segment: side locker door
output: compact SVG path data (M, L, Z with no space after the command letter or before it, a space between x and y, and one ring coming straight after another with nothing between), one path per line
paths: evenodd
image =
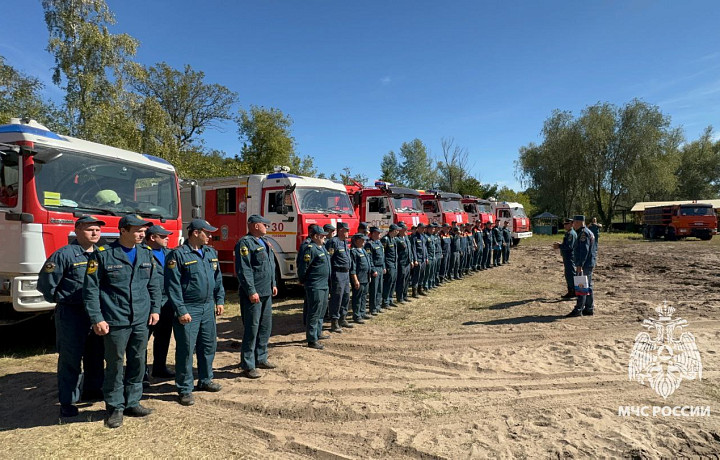
M386 197L378 196L371 196L366 198L366 221L369 225L378 227L386 230L390 225L392 216L391 215L388 202Z
M283 189L265 189L263 199L263 215L271 222L268 226L267 231L267 235L279 246L272 248L279 254L296 254L296 249L297 229L298 223L297 212L294 206L291 195L285 195L286 198L284 202L280 201L283 194ZM288 214L281 214L283 204L288 209ZM285 273L284 267L281 267L281 272ZM281 261L285 259L280 257Z

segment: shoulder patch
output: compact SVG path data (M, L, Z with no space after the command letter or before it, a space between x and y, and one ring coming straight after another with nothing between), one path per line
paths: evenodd
M243 256L247 256L249 254L249 250L248 250L247 246L241 246L240 250L240 254Z
M332 247L327 250L330 255L333 255L335 251L335 249L336 248Z
M97 261L93 260L91 260L88 262L87 269L87 274L93 274L97 271L98 267L98 265Z
M174 269L177 267L177 263L175 259L172 259L168 261L167 266L170 269Z
M304 261L306 262L310 262L311 258L311 254L308 252L306 252L303 258Z
M579 240L584 242L587 238L586 234L583 232L580 236Z
M43 270L46 273L51 273L55 270L56 264L52 262L48 262L44 265Z

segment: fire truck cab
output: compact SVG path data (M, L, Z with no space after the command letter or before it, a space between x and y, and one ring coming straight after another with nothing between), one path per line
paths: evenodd
M419 223L427 224L428 220L422 209L422 205L420 201L420 195L416 190L395 186L386 182L376 181L374 187L366 187L360 184L347 185L346 188L353 201L356 213L361 221L377 227L384 231L389 229L390 224L404 222L408 228Z
M56 134L34 120L13 118L9 124L0 126L0 231L3 241L0 251L0 324L12 324L31 318L31 314L54 310L54 304L46 302L37 288L38 273L49 255L75 239L74 222L81 215L91 215L106 222L99 245L114 241L119 235L117 226L122 216L134 213L173 232L169 246L176 247L181 226L178 181L174 167L162 159L66 136Z
M470 222L474 223L479 220L483 224L488 223L486 222L494 223L494 215L490 200L481 199L470 195L465 195L462 200L463 208L468 215Z
M296 258L299 247L308 235L308 226L315 224L322 226L329 223L347 222L352 233L357 231L358 221L344 185L329 180L298 176L290 173L287 167L275 167L275 173L197 180L195 187L199 187L200 202L199 209L192 210L192 188L183 189L182 200L186 213L204 217L211 225L218 227L219 231L213 237L212 245L218 252L222 271L225 276L236 276L234 266L234 247L238 240L247 234L247 218L253 214L261 215L272 222L267 227L267 239L272 244L276 257L276 278L279 284L283 281L297 278Z
M469 223L468 216L461 202L462 196L456 193L447 192L432 190L427 191L420 191L424 211L427 216L429 223L436 223L440 225L444 223L452 224L454 222L460 224Z
M514 202L500 202L491 200L491 204L494 210L496 221L503 228L505 221L509 222L509 227L511 231L513 246L517 246L522 238L527 238L532 237L532 232L530 229L530 220L526 215L522 204Z

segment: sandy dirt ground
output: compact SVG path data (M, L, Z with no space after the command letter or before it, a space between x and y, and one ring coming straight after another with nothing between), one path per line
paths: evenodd
M560 237L534 237L512 251L511 264L475 274L432 291L430 295L390 311L326 341L324 352L305 348L299 292L276 303L270 359L279 367L252 381L239 377L239 351L242 326L236 303L218 323L219 339L215 379L224 386L220 393L198 393L195 407L179 406L172 381L154 381L143 403L157 411L146 419L126 419L120 430L103 428L104 403L82 404L80 416L60 422L56 400L56 358L47 324L27 324L13 332L0 331L0 442L4 458L104 456L302 458L544 458L717 456L720 451L720 316L720 237L712 241L648 242L625 236L602 235L596 277L596 316L565 319L573 304L558 298L564 291L560 255L549 246ZM703 363L702 380L685 381L666 401L650 388L628 380L628 362L635 338L663 300L674 306L696 339ZM617 415L619 406L710 406L710 416L694 417Z

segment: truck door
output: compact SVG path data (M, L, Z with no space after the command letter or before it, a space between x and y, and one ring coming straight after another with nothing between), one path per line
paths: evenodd
M267 233L280 247L273 248L278 252L289 253L296 253L296 237L298 230L298 224L297 211L292 200L292 195L284 193L283 189L266 189L264 197L263 214L271 223L267 229ZM287 214L282 213L287 210Z
M220 229L211 236L211 244L218 252L221 270L225 276L235 276L234 263L234 248L237 241L247 233L246 222L247 216L244 211L245 207L245 189L233 186L205 191L204 208L204 218L212 225Z
M390 207L388 198L384 196L371 196L366 198L366 222L372 226L376 226L386 232L392 222L392 212Z
M423 209L428 219L429 224L435 223L442 224L441 215L437 200L423 200Z

